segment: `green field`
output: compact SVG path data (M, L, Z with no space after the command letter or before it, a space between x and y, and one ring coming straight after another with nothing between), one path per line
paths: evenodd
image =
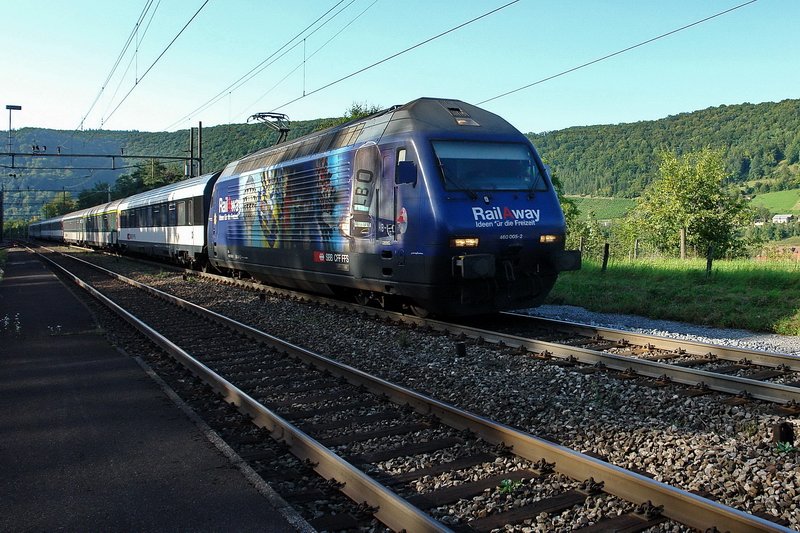
M567 195L569 199L575 202L583 217L592 212L597 220L607 220L621 218L636 205L636 200L625 198L606 198L577 196ZM754 207L766 207L772 214L793 214L800 215L800 188L782 191L759 194L750 201Z
M800 246L800 236L794 236L788 238L777 241L771 242L776 246L784 246L782 247L791 246Z
M582 216L586 216L593 211L594 217L599 220L607 220L624 217L627 212L635 206L636 201L632 199L622 198L606 198L575 196L568 196L569 199L575 202Z
M765 207L770 210L773 214L800 214L800 189L787 190L767 193L757 195L751 200L751 204L755 207Z
M631 314L719 327L736 328L800 336L800 263L791 260L773 261L735 260L714 262L711 276L706 277L704 259L684 260L666 259L662 260L612 261L604 274L599 265L587 260L580 271L562 273L546 303L580 306L592 311Z

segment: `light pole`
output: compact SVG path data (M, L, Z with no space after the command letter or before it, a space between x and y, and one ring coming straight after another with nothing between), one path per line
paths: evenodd
M8 152L11 153L12 151L11 116L11 111L16 110L20 110L23 108L19 105L6 105L6 109L8 110L9 114L8 142Z

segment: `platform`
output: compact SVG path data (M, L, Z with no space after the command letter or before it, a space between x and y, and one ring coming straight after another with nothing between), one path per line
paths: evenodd
M275 532L314 531L267 486L252 484L145 372L134 359L119 352L107 342L88 308L34 255L13 247L8 253L4 276L0 284L0 487L0 531L258 531Z

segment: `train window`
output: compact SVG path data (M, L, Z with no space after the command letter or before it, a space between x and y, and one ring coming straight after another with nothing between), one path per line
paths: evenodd
M178 219L177 212L176 203L173 202L168 204L168 217L167 226L173 227L178 225Z
M460 190L475 191L500 190L515 191L525 190L538 191L547 190L547 183L535 162L527 145L520 143L505 143L462 141L433 141L433 148L439 160L446 190Z
M395 178L395 184L410 184L415 185L417 178L417 171L416 166L413 160L407 160L407 149L403 147L397 149L396 155Z
M201 225L204 223L203 210L203 197L195 197L193 200L193 225Z
M176 203L177 217L177 226L187 226L186 200L182 200Z

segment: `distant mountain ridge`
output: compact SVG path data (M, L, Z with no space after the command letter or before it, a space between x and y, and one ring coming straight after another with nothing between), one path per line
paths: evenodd
M788 183L797 181L800 155L800 100L785 100L777 103L745 104L714 107L655 120L624 124L579 127L528 135L563 183L566 193L596 196L636 197L657 174L659 150L670 150L682 153L709 146L726 150L728 167L734 182L766 180ZM61 146L61 156L45 158L17 158L13 170L5 157L1 184L7 190L37 190L78 192L99 182L112 183L122 174L131 172L130 166L147 162L124 159L124 155L189 155L189 129L175 132L150 132L105 130L71 131L36 128L23 128L12 132L15 151L29 153L35 148L54 155ZM265 125L257 123L212 126L203 129L203 169L207 172L223 168L226 163L273 144L278 134ZM290 139L305 135L328 123L331 119L292 122ZM90 159L69 157L80 153L120 155L113 162L118 170L112 172L110 159ZM14 213L16 206L9 198L6 205L7 213Z
M596 196L635 197L656 177L659 162L658 153L662 150L684 153L698 150L706 146L723 149L732 181L740 183L764 180L795 182L798 176L798 159L800 155L800 100L794 99L773 103L726 105L676 115L657 120L614 125L595 125L527 135L560 178L566 193Z
M112 183L121 175L131 171L124 168L148 162L142 160L125 159L125 155L171 156L189 156L189 129L172 132L150 132L106 130L69 131L38 128L24 128L12 131L14 151L31 154L37 146L43 153L54 154L60 149L62 154L57 157L16 157L15 169L6 169L8 174L15 174L14 178L4 181L7 188L60 189L65 186L68 191L78 191L99 182ZM262 123L221 125L203 128L203 171L208 172L221 169L225 164L242 156L271 145L277 140L278 133ZM323 123L323 119L293 122L289 138L295 138L309 133ZM115 155L115 168L121 170L111 170L112 162L106 158L74 158L70 154L102 154Z

